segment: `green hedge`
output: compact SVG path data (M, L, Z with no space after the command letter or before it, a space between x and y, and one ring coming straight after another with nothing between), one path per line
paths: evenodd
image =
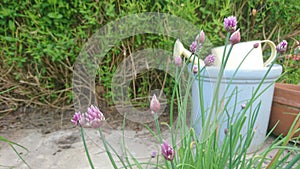
M72 99L71 84L73 64L83 45L92 34L107 23L123 16L130 14L144 12L164 12L181 17L199 26L199 30L203 29L210 40L216 45L221 45L224 37L223 24L223 18L232 15L238 16L238 25L241 29L243 41L254 39L270 39L276 42L289 37L299 38L300 20L298 16L300 4L298 0L291 0L287 3L281 0L270 0L255 2L250 2L246 0L237 0L233 1L193 0L182 1L178 0L149 0L141 1L109 0L105 1L97 0L75 0L71 1L57 0L33 0L29 1L3 0L0 4L0 43L1 75L0 83L2 91L17 86L1 98L3 104L11 105L15 108L24 104L32 104L45 105L59 108L70 104ZM115 65L124 58L122 50L129 50L115 46L107 55L107 60L99 69L97 82L105 88L103 97L110 98L110 84ZM139 35L122 41L131 51L147 47L155 47L167 49L171 51L174 39L157 35ZM150 84L144 83L139 78L141 89L147 89ZM168 78L169 85L164 90L168 93L173 80ZM144 92L138 93L137 97L146 94L145 90L139 90ZM256 8L256 13L252 11Z

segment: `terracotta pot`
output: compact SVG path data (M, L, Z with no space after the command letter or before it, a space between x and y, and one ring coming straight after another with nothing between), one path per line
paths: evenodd
M269 124L269 130L273 128L278 121L278 124L275 129L274 128L273 134L278 135L282 134L286 136L291 126L297 115L300 111L300 85L287 84L281 83L276 83L275 85L275 89L273 99L272 107ZM300 132L297 132L294 136L294 137L298 137L300 134Z

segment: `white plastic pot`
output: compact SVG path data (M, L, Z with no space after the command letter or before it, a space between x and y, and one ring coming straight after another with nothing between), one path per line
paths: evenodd
M225 70L221 83L219 95L221 97L224 93L226 88L231 81L229 88L226 93L226 97L222 103L216 103L224 106L228 101L228 99L233 90L237 91L227 105L227 110L230 117L240 111L242 105L247 103L251 99L252 95L259 85L269 68L268 66L253 70L238 70L234 78L233 77L235 70ZM255 108L261 102L260 108L258 114L255 124L255 133L253 139L247 152L253 152L262 144L265 138L269 121L275 82L282 72L282 66L278 65L274 65L269 72L261 86L257 95L261 93L246 112L246 116L250 117ZM215 67L206 67L200 74L202 92L204 106L204 110L209 110L211 107L214 88L218 77L219 69ZM199 90L198 86L199 80L195 74L196 79L193 83L192 90L192 124L198 136L200 135L202 130L201 113ZM220 142L225 138L225 131L229 124L227 124L228 116L224 114L221 119L218 125L218 133L220 136ZM240 134L245 135L248 124L248 118L245 122ZM206 119L208 115L208 111L204 111L204 116Z

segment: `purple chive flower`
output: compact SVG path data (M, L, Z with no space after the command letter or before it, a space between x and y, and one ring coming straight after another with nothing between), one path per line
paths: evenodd
M193 53L195 53L198 45L197 42L198 41L193 41L191 45L190 46L190 51Z
M151 158L155 158L157 154L157 151L153 151L151 154Z
M209 66L213 65L216 59L216 56L212 54L211 54L207 56L204 60L205 65L208 66Z
M158 112L160 109L160 104L155 94L154 94L150 103L150 109L152 112L153 113L154 112Z
M259 43L255 43L253 46L254 48L258 48L259 47Z
M180 56L176 56L178 57L175 57L174 61L176 66L181 66L182 64L182 58Z
M174 157L175 153L174 149L164 140L163 139L163 144L161 144L161 152L165 159L169 161L172 161Z
M85 123L85 121L84 114L80 113L81 112L77 112L73 115L73 119L72 117L71 121L75 126L78 125L81 127L83 127Z
M240 33L239 29L233 33L230 38L230 41L232 45L236 45L235 44L240 42L241 36L240 38Z
M196 36L195 41L199 43L199 44L204 43L205 39L205 34L203 30L201 30L199 34Z
M103 122L105 119L104 115L103 114L98 108L99 107L97 107L93 105L91 105L88 109L86 115L86 119L88 126L91 126L93 128L100 128L103 123Z
M198 73L198 67L199 66L195 65L193 67L193 73L196 74Z
M276 47L277 52L282 54L286 52L288 43L286 42L288 41L284 40L283 41L279 43Z
M236 30L237 26L237 21L235 16L230 16L224 19L224 26L226 31L229 32L234 32Z

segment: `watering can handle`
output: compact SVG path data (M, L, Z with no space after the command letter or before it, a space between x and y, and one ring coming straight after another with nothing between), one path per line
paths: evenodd
M180 56L182 55L188 59L189 58L190 58L190 62L193 62L194 60L194 65L198 65L198 60L201 67L204 66L204 61L200 59L195 55L190 52L189 50L185 49L183 45L179 39L177 39L174 45L173 54L174 59L175 57Z
M270 65L276 58L277 53L275 44L271 41L269 40L263 40L259 43L264 43L268 44L271 48L271 55L264 63L264 67L266 67Z

